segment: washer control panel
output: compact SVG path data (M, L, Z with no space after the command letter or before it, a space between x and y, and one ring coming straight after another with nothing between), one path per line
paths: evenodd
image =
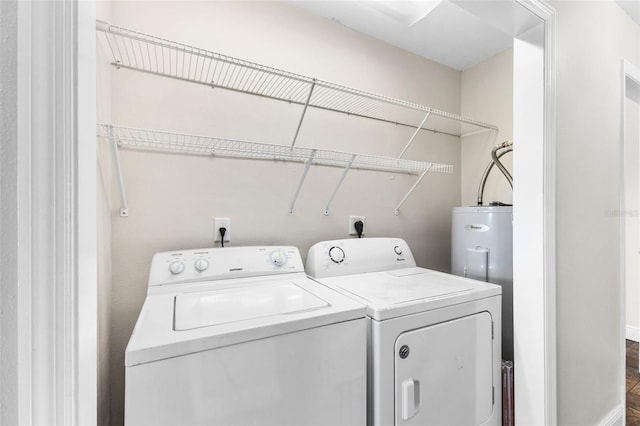
M264 276L296 272L305 272L300 254L297 248L289 246L259 246L257 247L242 247L210 248L157 253L153 258L149 278L149 287L170 284L255 276Z
M397 269L415 267L416 264L410 249L404 240L397 238L362 238L360 239L345 239L320 242L311 247L307 256L306 273L312 277L318 278Z

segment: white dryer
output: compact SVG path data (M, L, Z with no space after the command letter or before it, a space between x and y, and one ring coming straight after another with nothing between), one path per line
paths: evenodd
M154 256L150 272L148 293L126 351L125 424L133 425L364 425L366 421L366 329L365 309L362 305L308 278L305 274L300 254L295 247L242 247L193 250L159 253Z
M368 318L368 425L499 425L501 421L501 371L500 364L501 342L501 287L494 285L417 267L410 249L402 239L384 238L368 238L319 242L309 250L306 266L307 273L322 283L365 305Z

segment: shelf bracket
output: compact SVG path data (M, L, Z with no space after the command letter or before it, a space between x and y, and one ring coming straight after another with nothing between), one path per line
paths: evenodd
M469 132L461 135L460 137L462 138L475 135L480 134L487 132L491 132L494 130L490 128L484 128L482 129L481 129Z
M395 208L394 213L396 216L399 215L399 211L401 207L406 201L421 182L426 175L431 169L432 165L428 169L423 172L408 192Z
M491 140L491 136L493 140L491 145L494 146L497 144L498 135L498 131L494 131L493 129L490 129L490 132L487 138L487 140Z
M355 159L357 154L352 154L351 158L347 164L343 172L333 193L326 205L326 206L323 212L325 216L329 216L329 209L332 202L336 195L346 176L352 164Z
M289 215L294 215L294 210L295 204L307 175L310 167L315 156L317 151L316 149L313 149L310 155L306 161L306 165L295 193L289 209Z
M406 145L399 155L398 158L402 158L402 157L410 146L417 135L424 125L431 114L431 111L427 112L427 113L422 121L416 129Z
M113 159L117 177L121 199L121 207L119 213L121 217L128 217L128 205L125 191L120 162L118 146L117 141L114 135L113 127L109 126L108 130L109 134L109 141L111 142L112 154Z
M317 79L313 79L313 81L310 87L309 93L304 105L304 106L294 137L291 146L295 146L300 129L310 102L311 97L316 84Z

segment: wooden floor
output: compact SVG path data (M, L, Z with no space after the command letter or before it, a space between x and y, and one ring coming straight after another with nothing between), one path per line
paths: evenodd
M638 370L639 356L639 343L628 340L626 342L626 406L626 425L640 426L640 374Z

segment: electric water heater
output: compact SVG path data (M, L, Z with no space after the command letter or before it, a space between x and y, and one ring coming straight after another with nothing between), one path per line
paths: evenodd
M497 284L502 286L502 357L506 360L513 360L513 292L512 215L513 211L511 206L476 206L472 207L454 207L452 214L452 251L451 256L452 268L452 274Z

